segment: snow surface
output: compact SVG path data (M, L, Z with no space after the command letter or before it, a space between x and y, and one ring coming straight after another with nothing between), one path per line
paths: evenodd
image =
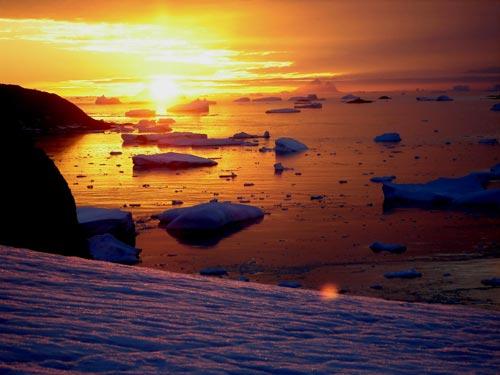
M243 204L238 204L227 202L210 202L188 207L178 208L167 210L160 214L155 216L163 224L168 224L165 228L174 230L191 231L201 230L208 231L218 230L229 225L258 219L264 217L264 212L259 208L254 206Z
M451 306L407 303L341 295L335 299L325 301L318 292L196 276L185 275L9 248L0 248L0 373L20 373L60 375L69 371L73 374L156 374L186 373L205 374L260 374L405 373L435 373L444 374L471 373L494 374L499 369L500 316L498 312Z
M139 154L132 157L133 163L135 167L146 168L162 167L175 169L182 168L187 168L207 166L213 166L218 164L214 160L189 154L185 154L172 152L158 154L148 155Z
M275 152L279 154L285 154L298 152L307 150L308 148L306 145L292 138L283 137L275 140Z

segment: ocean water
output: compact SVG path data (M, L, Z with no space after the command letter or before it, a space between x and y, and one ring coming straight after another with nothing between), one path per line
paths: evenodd
M306 109L297 114L264 114L267 109L285 107L291 103L219 103L211 107L210 114L205 116L168 116L175 118L174 130L202 132L215 137L229 136L239 131L260 134L267 130L271 133L271 140L259 140L259 146L273 147L275 138L283 136L296 138L309 146L308 152L290 156L276 156L273 152L259 153L258 147L190 148L171 148L159 149L155 146L123 147L118 133L101 133L43 139L39 143L52 157L68 182L78 204L128 209L138 222L137 246L143 249L141 265L194 274L206 266L224 266L235 276L242 272L253 280L273 283L281 279L300 279L305 286L316 288L329 282L338 282L336 273L328 267L358 264L368 267L377 264L405 261L409 263L423 257L439 257L473 253L479 245L500 240L500 221L498 216L460 212L407 208L384 212L381 185L369 181L372 176L397 175L396 182L425 182L441 176L461 176L472 171L488 169L500 161L500 146L478 145L480 137L500 137L500 114L488 110L494 102L474 93L457 95L454 102L417 102L414 95L396 93L392 100L360 105L347 105L334 98L325 101L322 110ZM149 219L150 215L171 208L171 200L182 200L187 207L214 198L224 201L247 201L264 209L267 214L262 221L205 246L180 242ZM215 158L219 164L214 167L175 171L155 170L134 172L131 160L133 154L167 152L184 152ZM79 102L79 106L91 116L117 122L137 121L123 116L127 110L141 108L136 105L100 106ZM409 250L402 255L374 254L367 247L374 241L405 243ZM400 144L388 146L373 142L373 137L385 132L399 132L403 140ZM294 169L276 176L272 165L277 162ZM218 177L229 171L238 175L233 180ZM311 195L326 195L322 201L310 200ZM110 156L109 151L123 151L122 155ZM379 94L365 94L369 97L376 98Z

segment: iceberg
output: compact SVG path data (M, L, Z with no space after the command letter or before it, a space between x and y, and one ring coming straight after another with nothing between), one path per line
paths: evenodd
M254 206L242 204L236 204L228 202L210 202L188 207L171 209L155 216L166 229L183 232L216 232L233 225L251 222L260 219L264 216L264 212L259 208Z
M278 154L286 154L299 152L303 151L308 150L308 147L304 144L292 138L283 137L275 140L275 152Z
M111 234L118 239L128 244L134 245L136 233L134 224L131 213L117 209L100 208L91 206L81 206L77 208L77 217L79 224L87 238L107 233Z
M322 103L316 102L312 102L308 103L304 103L296 104L294 107L294 108L299 109L321 109L322 107Z
M382 186L384 197L384 204L394 205L405 204L439 206L473 206L489 208L500 207L500 189L494 189L486 190L485 187L490 180L495 178L495 174L490 172L475 172L463 177L455 178L441 178L422 184L408 184L386 183Z
M154 110L142 109L138 109L136 110L131 110L126 112L125 115L125 116L130 117L152 117L156 116L156 112Z
M168 132L172 131L172 129L168 123L158 123L154 120L150 120L144 119L138 122L135 127L137 128L140 133L161 133Z
M376 176L371 178L370 181L373 182L377 183L392 182L395 178L396 180L396 176L392 176L394 175L390 176Z
M493 105L490 109L491 111L495 111L496 112L500 111L500 103L497 103Z
M150 155L136 155L132 157L134 167L141 168L156 168L161 167L173 169L191 168L196 167L211 166L218 165L214 160L193 155L171 152L165 153Z
M88 239L89 248L92 258L98 260L131 265L139 262L139 256L140 250L116 239L113 235L106 233L108 234L97 235Z
M399 254L405 252L407 249L405 245L397 244L375 242L370 245L370 248L373 252L378 253L384 251Z
M346 101L347 104L360 104L371 103L374 101L370 100L366 100L359 97L356 98L351 100Z
M96 98L95 103L97 105L112 105L121 104L121 102L119 98L115 97L107 97L103 95L101 96Z
M280 97L268 96L270 97L264 97L253 99L253 102L271 102L282 101L282 98Z
M341 97L342 102L343 101L349 101L357 99L359 99L359 97L351 94L348 94Z
M384 134L377 136L374 139L375 142L400 142L401 140L401 138L399 134L397 133L384 133Z
M205 99L201 100L197 99L189 103L181 104L168 108L168 111L173 112L199 113L208 113L209 111L209 106L211 102Z
M268 114L272 114L289 113L297 113L301 112L300 110L293 108L280 108L278 109L271 109L266 111L265 113Z
M238 139L242 139L261 138L268 139L270 138L270 134L269 131L266 131L262 134L264 135L259 135L251 134L244 132L237 133L232 136L232 138Z
M414 269L408 269L410 270L406 270L391 272L385 273L384 276L386 278L391 279L395 278L408 279L418 278L422 276L422 274Z
M249 97L240 97L242 98L235 99L234 102L239 103L244 103L249 102L251 101Z
M450 97L445 95L441 95L436 98L436 101L453 101L454 99Z

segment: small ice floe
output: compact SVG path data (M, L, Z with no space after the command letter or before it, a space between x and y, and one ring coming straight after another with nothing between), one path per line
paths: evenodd
M110 154L112 156L122 155L122 152L120 151L110 151L109 155Z
M308 148L306 145L292 138L283 137L275 140L275 152L278 154L286 154L299 152L307 150Z
M415 100L420 101L434 101L437 99L434 97L428 97L424 96L420 96L415 98L417 99Z
M252 221L263 218L265 212L258 207L242 204L236 204L228 202L210 202L189 207L170 209L154 217L160 220L160 223L166 225L166 229L189 232L217 231L234 224L238 224Z
M374 242L369 246L372 251L376 253L378 253L384 251L399 254L405 252L407 249L405 245L399 244L384 243L378 242Z
M270 138L270 134L269 131L265 131L262 135L257 135L251 134L244 132L237 133L232 136L231 138L238 139L244 139L261 138L268 139Z
M357 99L359 99L359 97L351 94L348 94L341 97L342 102L343 101L349 101Z
M172 200L171 203L173 205L182 205L184 202L181 200Z
M126 111L125 116L130 117L141 117L145 118L148 117L152 117L156 116L156 112L154 110L144 109L139 109L135 110Z
M453 101L454 99L446 95L441 95L436 98L436 101L440 102L441 101Z
M497 145L499 143L497 139L495 138L483 138L478 141L479 144L486 145Z
M366 100L359 97L356 98L351 100L346 101L347 104L360 104L371 103L374 101L370 100Z
M173 106L169 108L168 109L169 112L192 113L208 113L209 109L210 101L203 99L204 100L197 99L193 101L188 103L180 104Z
M250 142L247 142L241 139L227 138L208 138L182 137L168 138L164 137L157 142L159 147L213 147L236 146L255 146L258 144Z
M279 162L274 164L274 170L276 174L279 174L286 170L288 170L292 168L288 168L282 165L283 164Z
M270 152L274 151L274 148L271 148L263 146L264 147L261 147L257 150L262 153L268 152Z
M500 179L500 163L493 166L490 168L490 172L492 179Z
M234 102L239 103L246 103L251 101L252 100L248 97L241 97L239 98L234 100Z
M242 185L245 187L250 187L254 186L254 183L250 182L247 182Z
M254 99L253 98L253 102L273 102L282 101L282 98L280 97L270 96L268 97L262 97Z
M500 110L500 103L497 103L493 105L490 109L492 111L499 112Z
M422 184L408 184L386 183L382 187L385 199L384 204L406 204L440 206L474 206L488 208L500 207L500 189L485 189L486 184L496 176L491 172L476 172L463 177L455 178L441 178Z
M236 175L234 172L229 173L231 174L225 174L219 175L219 178L226 178L233 179L237 177L237 173Z
M500 287L500 277L493 277L495 278L485 279L481 280L481 283L486 286L496 287Z
M299 109L321 109L322 107L322 103L318 102L299 102L299 103L294 105L294 108Z
M392 175L393 176L375 176L370 179L371 182L378 183L392 182L395 178L396 180L396 176Z
M158 123L154 120L142 119L137 123L135 127L137 128L140 133L163 133L172 131L172 129L168 123L164 123L162 124Z
M289 280L285 280L278 283L278 286L282 287L291 288L300 288L302 287L301 283L300 283L296 281Z
M386 95L383 95L378 98L380 100L391 100L392 98Z
M374 142L400 142L401 140L401 138L399 134L397 133L384 133L384 134L376 136L374 139Z
M322 200L326 197L323 195L311 195L310 198L310 200Z
M140 250L117 239L112 235L107 233L108 234L96 235L88 239L89 250L93 259L124 264L135 264L139 262L139 256Z
M171 152L151 155L136 155L132 157L134 167L143 168L148 168L163 167L172 169L191 168L195 167L212 166L217 165L217 162L211 159L206 158L193 155Z
M293 113L297 113L302 112L298 109L292 108L281 108L277 109L274 109L266 110L265 114L276 114Z
M109 233L115 236L116 238L129 244L135 244L135 225L130 212L114 209L101 208L89 206L77 207L77 215L78 221L86 237L91 237L97 235Z
M228 274L228 273L224 268L220 267L208 267L199 271L200 275L205 276L223 276Z
M414 269L410 269L406 270L392 272L384 273L384 277L388 279L398 278L405 279L409 279L418 278L422 276L422 274Z

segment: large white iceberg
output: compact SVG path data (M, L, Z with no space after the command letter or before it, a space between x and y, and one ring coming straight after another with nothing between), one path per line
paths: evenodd
M286 154L299 152L307 150L308 148L306 145L292 138L284 137L275 140L275 152L278 154Z
M139 262L139 256L140 250L116 239L112 234L103 234L94 236L88 239L89 250L93 259L112 262L114 263L129 264L135 264Z
M254 206L242 204L236 204L228 202L211 202L188 207L171 209L155 216L161 223L165 225L166 229L189 232L194 231L202 231L206 232L217 231L234 224L239 224L259 219L264 216L263 210Z
M148 155L136 155L132 157L134 167L143 168L150 168L161 167L175 169L208 166L213 166L218 164L214 160L189 154L170 152L165 153Z
M113 235L120 240L133 245L135 242L135 225L130 212L115 209L101 208L89 206L81 206L77 208L77 217L81 227L87 237L108 233Z

